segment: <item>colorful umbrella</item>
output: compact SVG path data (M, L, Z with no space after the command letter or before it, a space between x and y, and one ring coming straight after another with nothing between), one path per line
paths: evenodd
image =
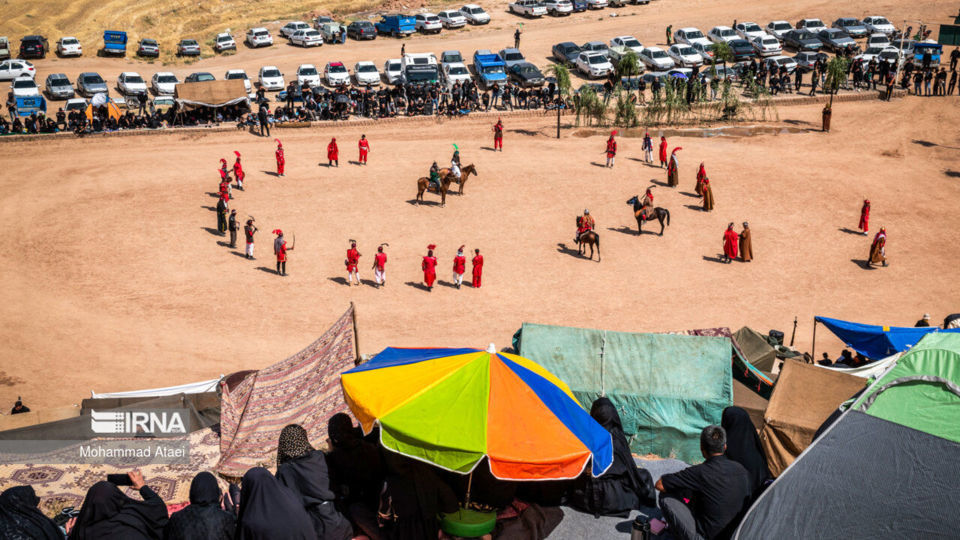
M486 351L468 348L432 349L387 348L368 362L341 374L341 381L346 401L367 433L379 424L381 444L387 449L463 474L470 473L483 458L487 456L492 475L505 480L569 479L577 477L590 461L592 475L599 476L613 463L611 435L581 407L565 383L536 363L513 354L499 353L492 347Z

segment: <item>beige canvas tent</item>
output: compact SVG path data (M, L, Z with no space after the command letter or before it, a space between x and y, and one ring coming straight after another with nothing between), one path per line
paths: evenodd
M243 81L238 79L220 80L184 83L177 84L175 88L175 97L178 104L183 108L187 109L205 107L222 107L244 103L249 106L249 101Z
M863 378L823 369L813 365L786 358L770 400L764 418L764 425L760 434L761 443L772 473L777 477L805 449L810 445L817 430L830 415L843 403L865 387L866 382Z

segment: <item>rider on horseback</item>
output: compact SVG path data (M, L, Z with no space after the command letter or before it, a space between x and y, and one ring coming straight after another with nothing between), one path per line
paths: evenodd
M592 231L595 227L595 223L594 219L590 214L588 209L585 209L583 214L584 215L578 218L578 226L575 243L579 243L581 235L585 232Z
M654 218L654 213L653 200L654 198L652 193L651 188L648 187L644 196L641 202L641 217L644 221Z
M441 188L440 176L439 169L437 162L433 162L429 172L429 178L430 183L435 185L438 193L440 192Z
M461 180L461 164L460 159L459 150L455 150L451 160L451 164L450 171L456 178L458 182Z

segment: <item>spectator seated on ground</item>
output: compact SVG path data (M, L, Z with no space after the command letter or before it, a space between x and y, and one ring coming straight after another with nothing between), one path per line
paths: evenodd
M721 426L712 425L704 428L701 434L701 452L707 461L672 474L665 474L656 484L656 489L662 493L659 504L670 531L677 540L712 539L729 537L748 506L751 494L750 479L742 465L726 457L726 433ZM689 499L689 504L683 501Z
M221 509L221 491L216 479L210 472L201 472L192 479L190 490L190 505L172 515L164 530L163 540L233 540L236 524L236 515Z
M300 496L280 483L268 470L262 467L256 467L247 471L243 476L235 540L272 540L276 539L295 540L316 540L318 537L310 517L305 510Z
M386 463L387 473L383 491L381 492L378 513L380 538L387 540L421 540L438 538L439 528L438 517L440 513L452 513L458 509L457 499L451 488L441 480L429 465L387 450L384 454Z
M139 491L143 501L138 501L123 494L117 486L107 481L96 482L87 492L79 513L69 533L69 540L132 540L160 538L168 519L167 507L163 501L145 482L142 474L138 470L128 473L134 489Z
M38 506L40 500L37 496L32 486L14 486L0 493L0 538L7 539L52 540L63 540L63 534L58 526L50 519L41 512Z

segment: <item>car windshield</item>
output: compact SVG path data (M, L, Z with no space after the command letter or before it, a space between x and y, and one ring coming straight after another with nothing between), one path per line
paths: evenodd
M306 76L311 76L316 75L318 74L317 70L313 67L304 67L299 70L299 75Z
M77 39L71 38L66 38L61 41L65 45L73 45L78 43Z
M357 72L364 73L376 73L377 71L375 66L371 65L362 65L357 68Z
M773 38L764 38L761 43L764 45L769 45L774 46L779 45L779 41L777 39Z
M797 36L798 39L805 40L809 40L814 39L817 37L815 35L809 32L800 32Z
M29 79L24 79L20 80L15 80L13 84L13 88L29 88L36 87L35 83Z
M401 63L399 62L389 62L387 66L387 70L390 71L399 71L401 68Z
M425 17L425 20L432 23L439 22L439 18L436 16L427 16L429 17Z
M690 47L680 47L676 49L677 53L681 55L689 55L696 54L695 50Z
M762 29L756 24L745 24L743 28L744 32L755 32L762 31Z
M83 82L90 85L95 84L103 84L103 80L97 73L92 75L85 75L83 78Z
M538 74L535 66L529 65L518 66L520 67L516 68L517 73L530 74Z
M128 83L143 83L143 79L138 75L136 75L126 76L125 81Z
M304 32L304 36L311 37L318 36L320 35L318 31L316 30L309 30Z
M485 12L481 9L483 8L476 7L474 8L469 8L468 12L475 15L484 13Z
M347 71L345 67L341 64L337 65L330 65L328 69L329 73L346 73Z
M654 50L650 52L650 56L655 59L660 58L665 58L667 55L664 51L660 50Z
M182 40L182 45L187 46L196 46L198 45L196 41L194 40L184 40L183 42Z
M436 79L436 72L431 69L413 69L408 71L406 77L409 81L413 81L417 82L422 81L430 81Z
M607 60L604 56L600 55L592 55L588 57L588 62L591 64L600 64L605 63L608 61Z
M145 39L141 41L142 45L149 46L156 46L157 44L158 43L154 40L150 39Z
M508 53L504 55L504 59L510 61L519 60L523 60L524 58L522 54L518 52L514 53Z
M264 71L263 72L263 76L266 77L280 77L281 75L278 69L269 69Z
M368 21L363 21L365 22L359 22L358 21L357 26L362 29L368 29L373 27L372 23Z
M782 22L774 24L773 29L778 30L788 30L792 28L790 24L786 22Z
M210 81L215 80L215 79L211 74L205 73L201 73L196 76L196 80L199 82Z
M254 35L256 37L267 37L269 36L269 32L265 31L257 31L259 32L255 32Z
M890 24L888 20L882 17L875 17L873 20L872 24L875 25L888 25Z
M174 83L178 82L177 78L175 76L171 75L163 75L157 77L157 81L160 83Z
M462 62L463 60L461 54L445 54L442 58L443 63Z
M810 27L817 27L824 26L824 24L818 19L814 19L812 20L808 20L805 25L805 26Z
M504 70L502 66L487 66L483 68L483 73L488 74L503 74Z
M448 68L448 73L451 75L461 75L468 74L468 70L464 67L460 66L456 66Z
M627 39L622 41L626 47L637 47L641 46L641 44L638 40L634 39Z
M61 84L68 81L67 76L60 74L56 74L50 76L48 80L52 84Z
M218 38L218 42L225 42L232 41L232 37L228 36L219 36Z
M702 33L698 30L692 30L694 31L690 31L686 32L686 35L687 39L691 39L702 38L704 37Z
M226 75L226 79L230 80L241 79L246 79L248 78L245 73L239 72L232 72L234 73L229 73Z
M718 31L718 34L722 37L724 37L736 35L735 31L731 29L726 29Z
M573 44L565 44L567 45L562 45L558 48L562 51L568 54L574 53L580 51L580 48Z
M878 54L884 50L884 48L882 47L869 47L865 52L865 54L874 54L874 55Z

